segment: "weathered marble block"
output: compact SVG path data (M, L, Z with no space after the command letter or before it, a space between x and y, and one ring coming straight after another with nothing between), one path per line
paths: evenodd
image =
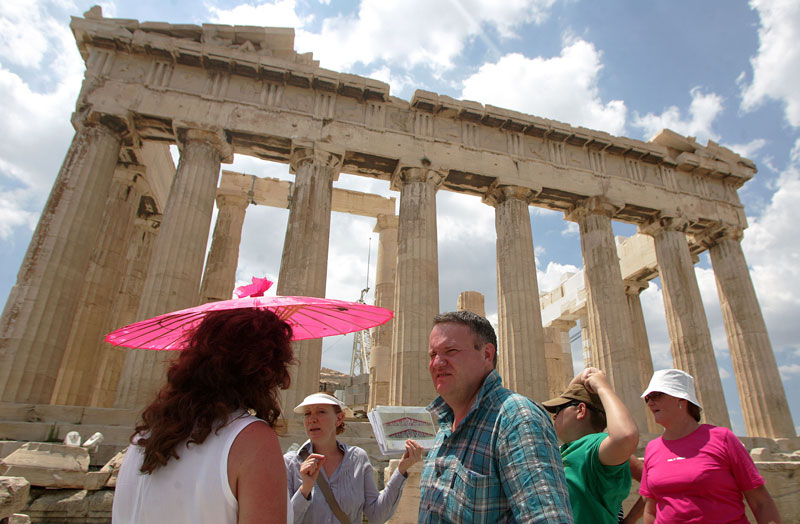
M25 478L2 476L0 479L0 520L10 517L21 510L26 505L30 489L30 484Z
M83 488L89 467L90 457L86 448L66 446L59 444L30 442L24 444L5 458L0 463L0 474L10 476L25 477L33 486L67 488Z

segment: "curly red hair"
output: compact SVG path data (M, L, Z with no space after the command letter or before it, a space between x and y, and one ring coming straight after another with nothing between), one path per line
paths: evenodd
M243 308L208 313L191 336L189 343L167 372L167 383L159 392L156 398L144 411L134 434L142 436L136 443L144 448L144 457L141 469L142 473L151 473L168 462L172 457L179 458L178 448L181 443L202 444L211 432L235 410L251 410L273 428L281 413L277 389L289 387L290 380L288 368L293 362L291 326L266 309Z

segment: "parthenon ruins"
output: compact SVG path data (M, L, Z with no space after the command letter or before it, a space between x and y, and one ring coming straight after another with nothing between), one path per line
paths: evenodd
M551 365L569 352L568 331L580 321L586 360L604 369L643 429L649 426L639 395L653 368L639 297L648 280L660 277L674 365L700 378L698 396L708 423L731 425L692 259L707 249L713 265L747 433L752 437L794 437L795 431L784 390L740 242L747 222L736 191L757 173L754 162L710 141L705 145L665 129L649 143L420 90L408 101L391 96L387 83L321 68L310 53L296 53L293 29L211 25L182 25L104 18L96 7L70 24L87 69L72 121L76 131L0 320L0 402L135 409L147 402L164 379L166 352L116 349L100 341L107 331L133 321L232 296L242 225L248 204L279 206L290 210L276 291L282 295L325 296L331 211L374 217L379 239L375 303L394 310L394 320L374 330L370 368L370 405L427 405L435 395L426 369L430 319L439 312L436 193L442 191L478 196L496 211L499 371L507 386L540 401L564 387L573 363ZM560 288L539 298L529 206L558 210L579 227L584 270ZM318 387L322 348L320 339L298 343L301 361L283 403L290 407ZM288 165L293 183L220 170L236 153ZM399 196L399 213L394 199L332 188L341 172L388 181ZM638 225L639 234L617 247L612 229L612 220ZM210 249L206 247L215 203L219 210ZM176 172L168 151L171 144L179 147L180 161Z

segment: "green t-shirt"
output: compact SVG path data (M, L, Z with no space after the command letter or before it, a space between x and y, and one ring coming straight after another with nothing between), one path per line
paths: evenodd
M609 435L606 433L595 433L561 446L561 451L575 524L587 524L600 523L617 524L618 515L622 502L629 494L631 487L631 476L628 462L615 466L604 466L599 459L599 444Z

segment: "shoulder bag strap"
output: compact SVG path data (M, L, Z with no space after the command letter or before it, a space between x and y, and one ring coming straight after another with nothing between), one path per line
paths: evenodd
M325 498L327 503L334 514L341 524L351 524L348 517L340 507L327 481L322 474L321 471L317 478L316 484L319 486ZM304 461L309 455L304 447L298 454Z

